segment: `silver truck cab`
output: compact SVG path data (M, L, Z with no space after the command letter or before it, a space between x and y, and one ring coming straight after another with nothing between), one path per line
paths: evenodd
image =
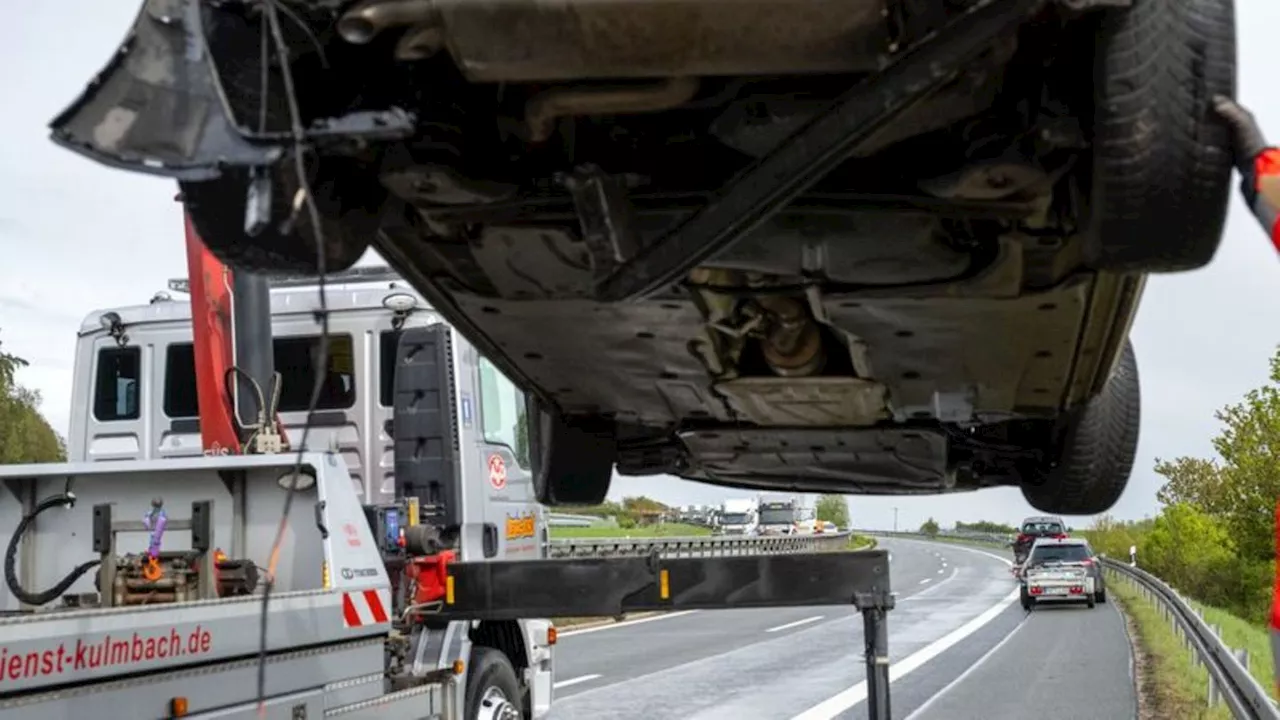
M170 281L170 292L158 293L146 304L93 311L83 321L77 338L68 460L97 462L202 456L190 307L182 292L186 281ZM360 268L338 275L327 283L326 298L329 311L330 351L326 382L308 436L309 449L338 451L346 461L361 501L373 505L394 499L394 464L391 432L395 351L401 329L443 322L424 300L387 268ZM535 501L526 443L518 434L525 407L522 392L457 333L453 333L459 428L465 450L459 464L468 507L464 512L476 525L499 528L502 557L544 557L547 528L543 508ZM271 301L276 367L283 377L279 414L291 441L299 442L316 370L314 364L320 328L315 319L319 291L312 280L273 281ZM504 472L499 482L490 471L496 455Z

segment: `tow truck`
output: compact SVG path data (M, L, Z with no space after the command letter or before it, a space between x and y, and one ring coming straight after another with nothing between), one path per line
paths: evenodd
M863 615L868 718L890 718L886 614L894 606L885 551L704 558L625 557L548 559L543 551L513 558L492 509L495 502L532 498L533 475L555 471L542 463L538 422L528 423L528 472L519 471L514 448L493 443L476 428L479 351L442 321L397 329L390 442L394 471L389 495L369 493L373 478L357 481L340 451L286 431L279 417L268 278L223 267L207 250L187 220L188 268L201 456L114 459L110 451L135 440L104 435L88 455L67 463L0 467L0 527L15 528L6 548L4 585L0 595L0 720L34 717L188 718L338 718L510 720L544 718L552 706L556 628L544 617L617 616L628 612L850 604ZM99 331L105 343L152 355L108 312ZM139 436L149 440L161 434L156 414L138 412ZM118 406L146 389L141 382L110 387ZM85 412L98 418L113 407L95 400Z

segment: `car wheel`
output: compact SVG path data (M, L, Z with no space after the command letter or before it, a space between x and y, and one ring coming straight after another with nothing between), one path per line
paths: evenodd
M566 418L557 413L542 411L538 403L531 401L528 406L529 417L539 419L529 423L529 443L534 474L533 480L537 501L548 506L581 505L597 505L604 501L610 486L616 455L616 449L613 424L603 418L583 417Z
M1024 475L1021 486L1024 497L1034 507L1042 512L1067 515L1090 515L1105 512L1117 502L1128 483L1137 448L1140 420L1140 387L1135 355L1130 341L1126 340L1114 372L1099 395L1088 402L1068 428L1058 453L1058 461L1050 467L1035 468Z
M1230 129L1215 115L1210 104L1215 95L1235 96L1235 43L1234 0L1134 0L1130 7L1105 10L1096 37L1092 178L1084 231L1086 260L1095 268L1126 272L1174 272L1202 267L1213 258L1223 231L1229 199L1232 162Z
M1020 601L1022 608L1026 611L1031 611L1034 604L1035 603L1023 587L1020 593Z
M1095 595L1095 601L1100 604L1106 603L1106 590L1099 590Z
M305 205L288 224L298 186L293 170L293 163L289 162L271 170L271 222L254 236L247 233L244 228L248 201L249 172L242 168L232 168L213 181L180 183L184 205L203 243L218 259L232 268L270 274L288 273L315 274L318 270L316 235ZM377 181L342 159L326 159L317 169L311 188L319 213L325 246L325 268L328 273L349 269L363 256L379 226L387 193Z
M1086 598L1087 608L1092 609L1095 607L1095 597L1091 594Z
M506 655L495 649L482 646L473 646L468 667L465 698L466 709L465 716L468 720L479 718L494 718L523 717L523 698L514 668Z

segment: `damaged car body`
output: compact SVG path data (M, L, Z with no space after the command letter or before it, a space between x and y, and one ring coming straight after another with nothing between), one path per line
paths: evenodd
M1083 515L1109 509L1127 484L1138 439L1138 368L1127 336L1148 274L1201 268L1215 253L1225 219L1231 167L1228 131L1209 112L1213 94L1235 94L1233 0L365 0L147 0L119 54L52 127L55 142L110 166L173 177L180 183L188 214L211 251L233 266L264 272L310 272L343 269L371 245L529 396L531 453L540 499L552 505L599 502L612 474L668 474L735 487L858 494L932 494L1014 484L1042 512ZM304 190L316 202L318 225L297 209Z

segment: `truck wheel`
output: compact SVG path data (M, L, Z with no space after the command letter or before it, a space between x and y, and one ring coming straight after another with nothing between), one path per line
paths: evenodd
M1172 272L1201 268L1213 258L1223 231L1229 199L1232 164L1230 131L1211 109L1212 98L1217 94L1235 96L1235 43L1234 0L1135 0L1130 7L1104 10L1096 35L1092 175L1088 217L1084 224L1085 258L1092 267L1123 272Z
M1022 608L1026 611L1030 612L1033 608L1034 602L1024 588L1020 594L1020 600Z
M604 501L611 482L616 453L613 423L603 418L566 418L556 413L540 411L537 402L530 402L527 410L531 418L538 418L537 422L529 422L529 444L534 475L533 480L537 500L546 506L583 505L598 505Z
M1098 591L1095 595L1095 601L1100 604L1106 603L1107 599L1106 593L1105 589Z
M492 648L477 645L472 648L470 666L467 671L466 706L465 720L519 720L523 717L522 696L513 665L503 652Z
M291 214L297 186L292 161L272 169L271 223L256 235L250 236L244 230L249 182L248 170L230 167L215 181L180 183L184 203L194 226L205 246L221 261L231 267L262 273L295 273L314 274L318 271L316 237L305 207L298 213L292 227L282 232L282 224ZM381 222L381 213L387 194L380 184L340 159L327 159L319 167L311 184L320 217L326 250L325 272L337 272L351 268L366 251Z
M1095 598L1093 594L1087 596L1086 604L1087 603L1087 608L1091 609L1095 608Z
M1105 512L1117 502L1128 483L1137 449L1140 420L1140 387L1135 355L1130 341L1126 340L1114 372L1099 395L1088 402L1068 428L1058 454L1058 462L1049 467L1038 467L1024 475L1021 487L1025 500L1042 512L1065 515L1091 515Z

